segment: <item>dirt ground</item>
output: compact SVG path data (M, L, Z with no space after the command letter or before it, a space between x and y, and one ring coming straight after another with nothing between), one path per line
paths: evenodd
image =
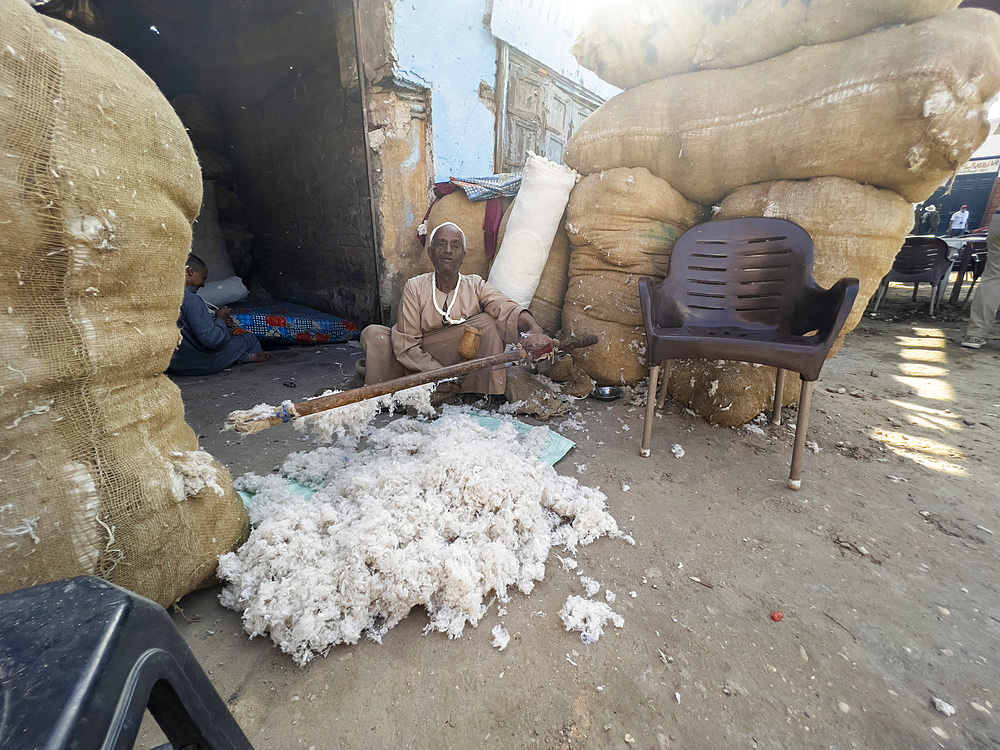
M960 348L962 315L949 308L935 320L927 316L926 287L915 305L906 290L894 288L877 318L866 317L816 385L810 436L821 450L807 453L801 491L785 488L792 434L784 425L761 434L713 427L672 403L655 425L652 458L638 457L643 410L623 402L578 401L586 431L562 431L578 444L555 468L607 493L611 512L638 543L604 539L579 550L580 569L618 594L615 608L626 620L591 646L563 628L557 613L569 594L583 593L577 578L553 561L531 597L516 592L501 619L495 610L460 639L421 634L427 616L418 609L379 643L340 646L301 669L266 639L247 640L237 615L218 605L218 587L186 597L173 619L253 744L259 748L631 748L996 748L1000 745L1000 594L995 573L1000 541L1000 340L977 352ZM266 401L297 400L348 382L359 348L330 346L279 350L268 364L240 367L211 378L179 378L190 421L207 449L238 474L270 472L291 452L308 446L287 424L246 438L219 431L228 411ZM502 621L513 637L505 652L492 648L490 629ZM164 740L147 725L139 746L151 747ZM933 696L955 706L952 717L934 709ZM674 442L686 450L682 459L670 454Z

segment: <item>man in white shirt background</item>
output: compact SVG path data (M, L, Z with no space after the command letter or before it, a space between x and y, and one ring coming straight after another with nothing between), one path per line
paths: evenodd
M948 236L953 236L966 233L968 224L969 214L967 205L962 205L960 210L953 213L950 219L950 223L948 232Z

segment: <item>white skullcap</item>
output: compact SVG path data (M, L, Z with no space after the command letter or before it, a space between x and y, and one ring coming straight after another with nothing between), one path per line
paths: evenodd
M431 232L427 240L427 245L428 247L432 245L436 234L441 227L452 227L458 231L462 239L463 249L467 249L467 242L466 237L462 229L455 223L447 221L435 227Z

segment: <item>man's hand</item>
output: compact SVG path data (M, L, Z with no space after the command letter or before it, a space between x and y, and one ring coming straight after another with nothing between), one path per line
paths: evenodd
M222 306L217 309L215 313L215 317L222 320L227 323L231 322L231 317L230 308L227 306Z
M529 333L522 338L522 345L526 350L535 355L545 354L552 350L558 342L550 338L543 332L537 333Z

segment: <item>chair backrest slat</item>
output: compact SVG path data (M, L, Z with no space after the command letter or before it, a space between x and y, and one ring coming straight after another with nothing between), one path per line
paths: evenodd
M708 222L690 230L678 240L672 252L669 274L664 281L666 294L657 296L658 300L669 299L686 309L677 312L692 325L720 326L771 327L786 319L804 282L810 282L814 248L808 234L797 225L778 219L753 218ZM675 317L670 310L661 310L662 318Z

